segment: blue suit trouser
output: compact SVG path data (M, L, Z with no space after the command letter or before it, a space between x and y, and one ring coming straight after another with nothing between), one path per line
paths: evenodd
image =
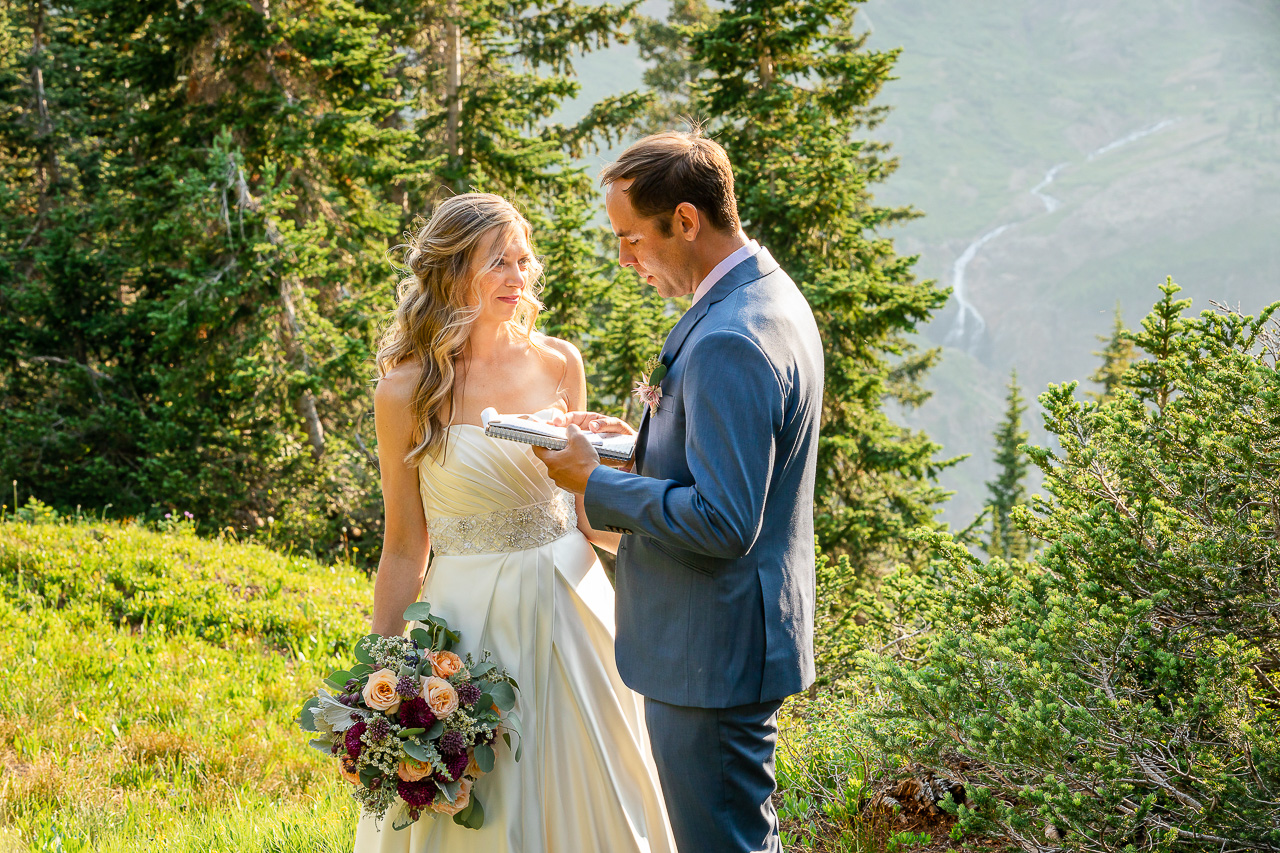
M679 853L781 853L777 815L771 798L776 786L774 756L777 739L777 713L783 702L772 701L723 709L707 709L672 705L645 698L647 726L664 798Z

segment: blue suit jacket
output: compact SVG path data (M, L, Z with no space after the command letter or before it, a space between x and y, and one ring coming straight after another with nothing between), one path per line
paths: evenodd
M764 249L728 272L673 328L660 356L667 366L658 413L643 420L638 440L636 474L600 466L592 473L585 495L586 514L593 527L625 531L618 554L616 659L623 681L643 695L670 704L708 708L722 708L784 698L813 682L814 545L813 498L823 381L823 353L816 323L805 298Z

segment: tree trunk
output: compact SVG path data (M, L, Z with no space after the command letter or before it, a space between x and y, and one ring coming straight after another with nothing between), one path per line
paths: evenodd
M291 281L287 277L281 279L280 296L284 319L284 341L287 356L291 362L301 362L305 372L309 374L311 366L304 347L299 339L299 329L293 297ZM319 416L314 396L310 390L305 390L296 402L296 407L306 424L313 460L318 462L323 455L325 447L325 436L323 424Z
M460 96L462 71L461 54L461 44L462 40L458 18L459 11L456 0L451 0L448 6L448 17L446 23L446 61L447 65L446 86L447 119L446 130L446 146L451 170L459 169L461 162L460 125ZM455 189L460 192L463 190L461 178L455 177Z

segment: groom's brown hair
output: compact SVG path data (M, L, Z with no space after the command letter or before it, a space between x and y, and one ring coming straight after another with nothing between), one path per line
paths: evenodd
M643 138L631 146L601 173L601 184L607 186L617 181L630 179L634 181L625 191L635 211L645 218L660 217L659 225L664 236L671 233L670 213L682 202L693 204L717 230L735 232L740 228L732 169L726 152L718 143L705 137L696 128L689 132L668 131Z

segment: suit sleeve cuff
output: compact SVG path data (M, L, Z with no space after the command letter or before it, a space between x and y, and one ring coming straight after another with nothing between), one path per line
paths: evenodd
M622 512L619 505L623 491L621 487L627 480L637 475L626 473L602 464L595 468L589 478L584 495L583 505L588 522L593 529L628 534L632 533L632 519Z

